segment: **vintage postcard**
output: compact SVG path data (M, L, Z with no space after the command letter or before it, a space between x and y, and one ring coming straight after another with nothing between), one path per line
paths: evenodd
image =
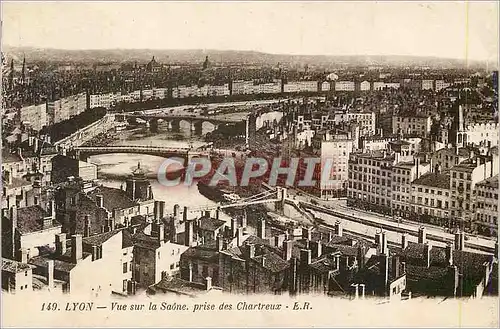
M387 1L136 1L2 1L1 55L2 137L1 175L2 327L498 327L498 267L499 143L498 104L499 6L497 1L413 2Z

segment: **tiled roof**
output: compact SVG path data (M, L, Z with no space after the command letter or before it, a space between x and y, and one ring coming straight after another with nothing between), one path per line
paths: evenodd
M199 221L199 227L201 230L210 231L214 231L225 225L226 221L209 217L202 217Z
M158 283L148 288L150 291L155 293L159 291L166 292L168 291L180 294L193 295L197 295L202 293L206 293L207 291L204 285L199 283L190 282L179 278L172 277L168 277L163 279Z
M254 257L253 260L260 264L262 264L262 258L264 258L264 263L263 267L268 270L274 273L279 272L285 270L289 267L289 263L273 252L266 252L261 255L257 256Z
M497 190L499 186L498 183L498 174L494 176L486 179L476 184L477 187L479 185L484 186L490 188L497 188Z
M12 180L12 184L6 184L4 185L8 188L16 188L24 186L29 186L33 184L29 181L23 178L13 177Z
M312 268L319 272L328 272L335 269L335 258L328 254L329 255L324 255L321 257L313 261L310 265Z
M12 273L17 273L26 271L31 269L31 266L25 263L19 262L14 260L3 258L2 259L2 271L4 271Z
M122 231L120 230L114 230L112 231L98 234L87 237L86 237L82 239L84 244L92 246L97 246L101 245L109 239L118 233Z
M104 206L107 210L111 212L114 208L120 209L124 209L133 207L137 205L137 204L127 196L125 191L120 189L102 186L100 186L90 193L89 194L90 198L95 201L95 196L99 194L103 195L103 202Z
M5 163L9 163L18 162L22 161L21 157L16 153L11 153L6 149L2 149L2 162Z
M218 252L216 249L212 248L208 248L204 245L201 246L193 247L192 247L186 250L186 251L181 255L186 257L193 258L202 259L210 262L211 261L216 261L218 257Z
M18 211L17 228L21 234L26 234L43 230L43 225L42 221L44 217L48 215L40 206L32 206L28 207L19 208ZM60 226L57 222L53 221L51 227Z
M425 174L419 178L413 181L413 184L417 185L421 185L430 187L434 187L444 189L449 189L450 187L450 178L449 174L432 173L428 173L426 174Z

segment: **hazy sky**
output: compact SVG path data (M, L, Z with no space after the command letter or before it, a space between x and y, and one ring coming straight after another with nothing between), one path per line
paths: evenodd
M377 55L415 55L490 60L496 63L498 55L498 5L496 1L488 2L399 2L208 2L74 2L70 3L26 2L2 2L3 44L13 46L27 46L72 49L104 48L215 49L253 50L274 53L342 55L358 54Z

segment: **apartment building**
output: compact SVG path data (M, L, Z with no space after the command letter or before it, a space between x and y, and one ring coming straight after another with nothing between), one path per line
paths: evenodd
M394 115L392 118L392 130L393 134L403 133L404 134L415 135L425 137L429 136L431 130L431 126L432 122L431 117L427 115L420 115L417 114L413 115Z
M432 80L422 80L421 83L421 89L424 90L434 90L434 81Z
M419 158L414 157L411 161L401 161L393 165L392 170L392 198L391 207L394 213L404 217L409 217L411 210L410 204L412 188L412 182L419 179L424 175L430 171L430 163L422 163Z
M425 174L411 183L411 199L409 203L411 215L419 218L426 217L425 221L437 225L448 226L450 217L450 177L449 173L434 172Z
M335 81L335 91L355 91L355 82L353 81Z
M435 91L438 92L443 89L445 89L452 85L449 83L443 80L436 80L435 83Z
M497 236L498 228L498 203L499 199L498 197L499 193L498 174L494 176L481 181L476 184L475 195L475 219L474 223L480 234L484 234L492 236Z
M43 127L48 125L47 110L47 103L43 103L38 105L32 105L23 107L18 110L20 119L23 125L31 128L36 131L40 131Z
M376 114L373 112L362 112L342 111L338 111L330 114L328 119L330 123L336 124L353 122L359 124L359 130L360 136L373 135L376 131Z
M360 83L360 91L369 91L371 88L371 84L370 82L365 80Z
M316 81L290 81L284 84L284 92L287 93L308 92L317 92L318 90L318 82Z
M347 187L348 176L349 156L353 149L353 140L346 135L335 135L331 140L323 140L321 143L321 157L322 179L320 185L321 193L321 197L326 200L345 195ZM322 171L329 171L329 175Z
M431 157L432 167L432 171L436 171L440 170L444 172L450 170L453 166L457 165L470 158L474 156L474 152L466 148L454 147L448 146L432 153Z
M465 228L471 228L472 221L474 218L475 196L475 188L476 184L486 179L494 176L498 174L498 154L491 156L477 156L473 159L469 159L455 166L450 169L451 183L451 215L457 218L463 224Z

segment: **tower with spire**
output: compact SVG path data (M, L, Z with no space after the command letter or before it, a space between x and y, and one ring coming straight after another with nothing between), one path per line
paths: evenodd
M23 58L22 70L21 77L21 81L23 85L25 84L26 74L26 59L24 55Z
M9 76L9 89L12 90L14 86L13 84L14 78L14 61L15 60L11 59L10 69Z
M210 64L209 58L208 55L207 55L203 64L203 70L205 70L209 68Z

